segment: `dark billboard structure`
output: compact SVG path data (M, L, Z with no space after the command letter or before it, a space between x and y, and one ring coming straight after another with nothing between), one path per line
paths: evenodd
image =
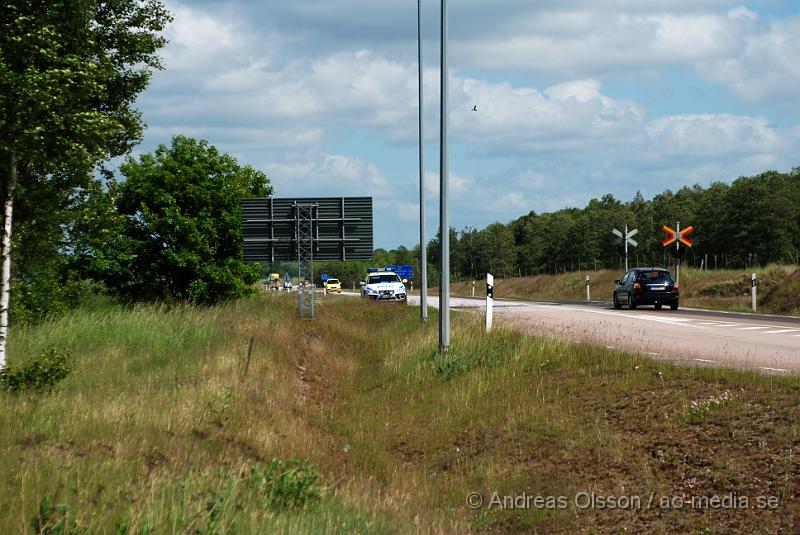
M373 254L373 203L371 197L314 197L308 198L258 198L242 200L242 218L244 242L244 261L251 262L273 263L283 261L308 261L309 249L313 260L370 260Z

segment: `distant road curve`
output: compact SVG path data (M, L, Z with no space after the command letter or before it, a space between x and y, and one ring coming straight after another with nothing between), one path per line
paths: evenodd
M495 300L495 317L500 321L511 322L534 334L551 335L630 351L647 356L696 365L755 369L764 373L785 374L800 374L800 318L773 317L690 309L656 311L651 306L632 310L616 310L607 303L560 303L514 300ZM451 297L451 308L470 309L483 309L485 299ZM409 296L409 304L419 306L419 296ZM429 298L429 306L438 307L438 297Z

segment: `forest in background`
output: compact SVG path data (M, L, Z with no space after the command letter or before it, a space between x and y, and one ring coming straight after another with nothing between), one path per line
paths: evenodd
M696 185L674 191L666 190L647 201L639 191L630 202L622 202L610 194L592 200L583 208L567 208L553 212L538 214L532 211L507 223L496 222L480 230L469 226L459 231L450 228L451 279L482 278L488 272L500 277L523 276L587 269L623 269L624 253L621 245L616 245L611 229L639 229L635 239L639 246L629 248L630 265L673 265L675 261L661 242L667 236L662 229L663 224L674 228L679 221L682 229L693 225L694 246L684 253L682 263L697 267L707 264L708 269L733 269L762 266L772 263L800 264L800 167L787 173L770 171L749 177L742 177L731 183L715 182L707 187ZM402 246L392 250L376 249L373 262L318 262L316 272L336 274L346 285L361 279L367 266L415 265L415 278L419 279L419 246L412 248ZM438 283L439 236L428 242L427 253L430 286Z

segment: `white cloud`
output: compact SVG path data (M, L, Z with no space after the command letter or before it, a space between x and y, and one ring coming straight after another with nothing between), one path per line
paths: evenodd
M285 160L268 162L265 166L269 170L269 174L281 195L298 195L312 196L319 195L342 196L370 196L380 199L392 198L395 194L395 188L387 180L376 165L364 161L358 157L345 155L319 154L313 152L290 155Z
M696 157L717 158L728 155L754 155L781 151L786 140L765 118L738 116L728 114L690 114L665 117L653 121L646 129L650 142L650 153L662 158L678 155Z
M464 198L476 194L476 183L473 177L458 175L450 171L448 185L449 191L449 195L455 198ZM439 172L425 171L425 190L427 195L434 196L439 196L440 187Z
M248 36L236 21L230 17L230 11L225 12L229 15L215 14L183 4L169 6L175 20L168 26L166 33L169 44L165 51L165 62L170 70L180 72L196 72L218 65L221 59L233 53L240 52L248 41Z
M765 27L761 25L752 28L744 35L741 47L736 54L714 61L699 62L697 69L698 75L729 87L746 100L766 102L780 100L789 103L795 102L800 89L800 64L797 60L800 55L800 15L780 20L773 20ZM750 17L743 17L750 21Z
M730 55L736 48L736 32L728 16L708 14L679 14L663 13L643 14L607 9L598 5L582 10L541 11L519 22L519 26L514 33L489 35L475 39L465 39L454 44L462 62L485 69L509 69L548 73L567 73L583 72L602 73L612 71L637 70L690 63Z

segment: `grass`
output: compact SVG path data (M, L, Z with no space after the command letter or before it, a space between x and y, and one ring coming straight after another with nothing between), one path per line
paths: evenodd
M702 270L691 268L681 268L681 306L730 311L751 312L750 280L752 271L757 273L759 283L757 311L762 313L800 316L800 269L793 266L770 265L766 267L749 270ZM570 272L556 275L544 275L503 279L495 278L494 289L495 297L558 301L565 300L582 300L586 299L585 276L590 276L592 300L610 300L617 279L623 274L615 270ZM450 284L453 295L471 296L472 281L462 281ZM479 280L475 286L475 296L485 296L485 284Z
M474 315L454 314L453 347L445 356L436 352L435 310L428 328L420 327L414 307L378 306L341 297L325 298L315 322L297 320L294 300L278 295L211 308L106 306L78 311L61 321L12 330L10 345L13 364L22 363L52 346L68 348L74 359L72 372L49 393L0 393L0 479L0 533L35 533L35 526L61 526L62 532L137 533L432 533L501 532L562 533L650 532L657 533L792 532L800 515L800 379L725 370L677 367L610 350L527 335L500 327L486 335ZM764 509L646 509L578 508L573 497L583 492L601 495L657 497L728 495L777 497L778 506ZM492 497L567 497L566 507L505 508L492 504ZM473 491L484 496L484 506L473 510L464 502ZM249 365L246 355L252 337L253 347Z

